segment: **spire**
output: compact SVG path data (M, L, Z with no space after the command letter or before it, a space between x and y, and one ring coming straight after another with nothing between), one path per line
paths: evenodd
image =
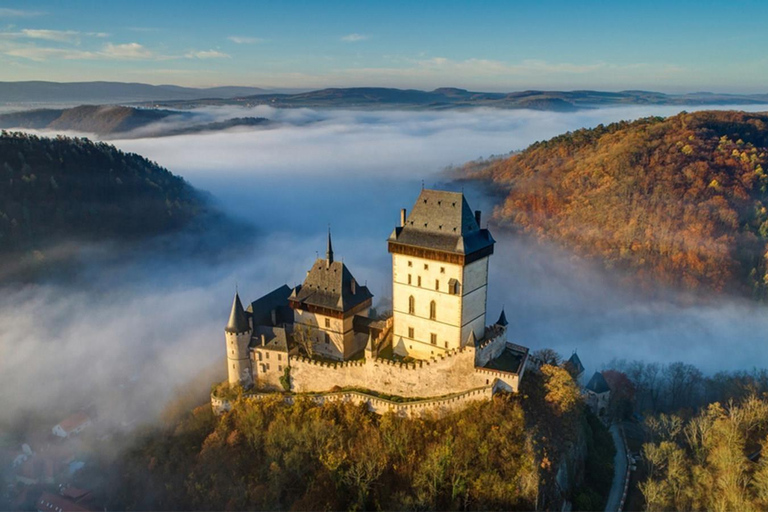
M507 326L508 324L505 313L504 308L502 308L500 316L496 323L498 325L503 326Z
M225 332L237 334L250 331L250 327L238 293L236 291L228 323L225 329Z
M333 263L333 253L330 228L329 226L328 231L327 250L326 255L326 259L328 264Z

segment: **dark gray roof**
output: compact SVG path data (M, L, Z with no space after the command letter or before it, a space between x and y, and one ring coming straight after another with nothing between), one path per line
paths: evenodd
M257 326L254 331L254 334L251 340L250 346L253 347L264 348L270 350L288 351L288 338L285 329L281 327Z
M526 353L506 347L498 357L486 363L485 368L503 371L513 373L519 373L522 368L522 364Z
M603 375L599 372L595 372L586 387L586 389L598 394L610 391L610 388Z
M267 326L272 326L272 310L276 311L277 320L276 324L289 323L293 322L293 314L288 305L288 298L291 293L291 289L287 285L283 285L278 288L256 300L249 305L248 310L252 317L254 326L262 325Z
M225 329L226 332L231 333L243 333L250 330L250 326L238 294L237 292L234 298L229 320Z
M500 316L496 323L498 325L502 326L506 326L508 325L508 321L507 321L504 309L501 310Z
M358 284L344 263L325 259L317 259L307 276L303 284L294 289L289 298L292 302L316 306L337 311L346 312L374 296L366 286Z
M571 365L574 370L576 375L580 375L585 369L576 352L575 351L569 359L568 358L567 364Z
M354 332L368 334L373 332L374 336L378 336L379 333L384 330L386 323L385 321L359 315L355 315L353 319L353 328Z
M481 229L477 223L474 215L462 193L423 189L406 220L405 226L396 228L390 236L389 241L406 245L459 254L469 254L493 245L495 241L487 229Z

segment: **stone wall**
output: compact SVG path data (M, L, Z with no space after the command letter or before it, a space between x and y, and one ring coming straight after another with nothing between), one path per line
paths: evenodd
M472 402L491 399L494 391L494 384L473 389L457 394L435 398L405 402L397 402L354 391L346 391L307 395L313 402L320 404L337 401L350 402L357 405L366 404L370 410L378 414L392 413L401 416L416 417L431 414L441 415L462 409ZM231 405L228 401L211 395L211 404L215 414L221 414L231 409ZM247 399L257 400L274 397L275 393L251 393L246 395ZM288 404L293 404L298 396L285 394L283 400Z

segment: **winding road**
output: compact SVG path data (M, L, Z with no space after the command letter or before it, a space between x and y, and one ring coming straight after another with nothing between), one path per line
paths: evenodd
M616 450L614 458L614 475L611 488L605 509L606 512L615 512L619 511L623 494L628 461L624 441L618 424L615 423L611 425L610 430Z

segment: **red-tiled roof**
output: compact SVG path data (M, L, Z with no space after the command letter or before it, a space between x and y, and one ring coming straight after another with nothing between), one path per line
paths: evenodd
M89 509L75 503L67 498L46 492L44 492L38 500L37 503L37 510L43 512L89 512Z
M62 421L58 424L65 432L69 432L75 429L90 420L89 416L85 412L80 411L73 414L69 416Z

